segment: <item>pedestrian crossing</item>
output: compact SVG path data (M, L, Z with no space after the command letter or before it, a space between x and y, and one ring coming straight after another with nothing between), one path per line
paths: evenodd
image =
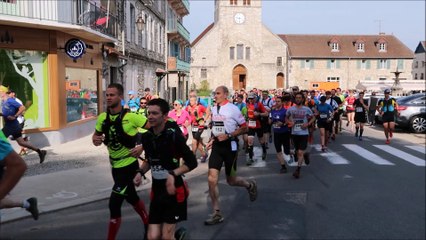
M338 153L329 148L326 152L321 152L321 145L317 144L314 144L313 147L317 152L329 162L334 165L344 165L351 164L351 161L354 161L346 154L350 152L355 154L360 157L355 159L357 160L362 159L368 162L378 165L388 166L392 166L396 165L400 161L404 161L419 167L425 167L426 163L425 158L425 148L421 146L417 145L407 145L400 148L395 147L387 145L369 145L373 149L368 149L363 146L355 144L342 144L345 150L345 151ZM420 153L420 157L414 155L409 153L410 150ZM382 157L384 156L388 156L392 154L392 157Z

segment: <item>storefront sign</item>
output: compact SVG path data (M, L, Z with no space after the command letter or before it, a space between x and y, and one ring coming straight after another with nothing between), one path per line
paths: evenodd
M74 60L76 60L81 57L85 53L86 45L82 40L76 39L75 38L73 39L68 40L65 46L65 51L68 56Z

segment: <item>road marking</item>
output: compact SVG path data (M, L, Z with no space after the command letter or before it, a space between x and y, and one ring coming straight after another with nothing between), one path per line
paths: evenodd
M366 159L367 160L379 165L394 165L393 163L388 161L389 160L384 159L381 157L363 148L358 145L354 144L342 144L344 147L353 152Z
M316 150L320 152L320 155L326 158L331 163L337 165L349 164L350 162L341 156L336 153L331 151L328 149L326 152L321 152L321 147L321 145L320 144L316 144L314 145L313 145Z
M395 156L413 164L417 166L425 166L425 160L412 155L405 152L396 148L386 145L373 145L373 146L391 154Z
M412 146L406 145L408 146L404 146L406 147L421 153L426 154L426 150L424 146L414 145L410 145Z

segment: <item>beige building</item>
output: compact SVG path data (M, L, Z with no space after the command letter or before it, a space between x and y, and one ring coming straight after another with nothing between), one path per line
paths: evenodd
M415 58L413 62L412 73L413 79L416 80L425 80L426 78L426 41L420 41L415 51Z
M207 80L211 89L218 85L226 85L233 89L246 88L250 89L255 87L263 89L288 88L292 86L298 86L303 89L315 89L340 87L344 89L355 89L361 81L368 85L369 81L388 81L394 79L396 70L401 72L399 79L404 80L411 79L411 69L414 53L394 36L382 34L376 35L312 35L306 34L290 35L278 35L271 32L262 22L262 0L230 0L228 1L215 1L215 21L202 32L192 43L192 58L190 78L190 82L199 88L202 81Z
M261 88L283 88L286 82L285 78L287 74L286 62L287 56L287 45L284 41L262 24L262 6L261 8L262 1L238 0L240 1L215 1L215 20L192 44L191 54L192 58L190 77L191 84L195 84L199 89L201 81L208 81L210 88L213 89L217 86L222 85L228 86L233 90L244 88L250 89L254 87Z

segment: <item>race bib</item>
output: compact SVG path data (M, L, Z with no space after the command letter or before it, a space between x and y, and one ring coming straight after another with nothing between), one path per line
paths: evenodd
M278 122L275 122L273 125L274 128L281 128L278 124Z
M236 141L231 141L231 150L233 151L237 151L237 145Z
M137 108L135 107L133 107L131 108L130 109L131 112L136 112L137 110Z
M325 119L329 116L327 114L323 113L321 113L320 116L321 119Z
M212 123L212 131L213 135L217 137L217 136L221 134L225 134L226 130L225 129L224 122L220 121L217 121Z
M254 128L256 127L256 121L254 120L249 120L248 126Z
M356 112L363 112L363 108L361 107L356 107Z
M297 132L300 131L304 130L302 129L303 121L304 120L297 120L294 125L293 130L293 131Z
M192 126L192 130L193 132L197 132L198 130L198 126Z
M151 173L153 178L158 180L167 179L169 172L160 165L152 165L151 168ZM159 162L159 159L152 159L151 162Z

